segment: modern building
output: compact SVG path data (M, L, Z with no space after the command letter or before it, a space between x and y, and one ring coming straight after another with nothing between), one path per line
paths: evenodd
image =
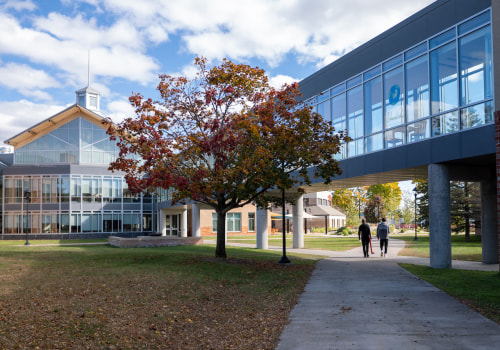
M31 238L82 238L101 237L116 234L123 236L133 236L140 232L152 233L157 231L157 204L155 198L150 194L135 195L130 192L122 173L108 171L109 163L118 157L118 147L110 140L103 122L103 117L99 115L100 93L88 87L77 92L77 103L5 141L5 143L14 147L14 153L0 154L1 192L1 239L21 239L25 233Z
M498 263L500 253L498 219L500 157L497 145L500 141L500 113L495 101L500 101L500 0L438 0L415 14L308 77L299 83L305 102L311 105L338 130L346 130L351 139L338 157L343 173L330 184L334 188L346 188L415 179L428 179L429 185L431 266L439 268L451 266L450 196L449 180L477 182L481 183L482 231L483 263ZM319 182L312 187L321 188Z

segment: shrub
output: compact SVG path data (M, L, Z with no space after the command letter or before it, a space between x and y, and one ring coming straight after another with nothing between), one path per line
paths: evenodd
M352 233L351 229L348 229L350 228L343 226L345 227L339 227L341 228L337 229L337 234L340 235L348 236L349 235Z

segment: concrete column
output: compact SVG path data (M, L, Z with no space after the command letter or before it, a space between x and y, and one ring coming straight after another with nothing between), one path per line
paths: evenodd
M164 236L166 235L166 228L165 215L166 215L164 211L162 210L160 210L159 213L160 220L159 226L159 231L163 237Z
M201 236L200 227L200 208L198 204L192 204L192 236L195 237L199 237Z
M304 211L303 204L303 195L300 195L295 202L292 209L293 217L293 248L304 248L304 219L303 215Z
M429 213L429 220L430 260L430 266L433 268L451 268L451 225L450 202L450 176L448 166L441 164L430 164L428 168Z
M182 211L181 216L181 231L180 236L183 237L187 237L187 230L188 224L187 226L188 218L187 209L186 209Z
M256 237L257 241L256 245L257 249L268 249L268 210L264 208L259 208L258 206L256 214L256 223L257 235Z
M497 225L497 205L496 182L494 178L493 181L483 182L480 183L481 187L481 218L482 252L482 262L486 264L498 264L498 248Z

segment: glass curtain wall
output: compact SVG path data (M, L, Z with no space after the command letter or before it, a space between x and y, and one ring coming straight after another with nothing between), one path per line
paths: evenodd
M308 100L326 120L331 121L336 130L346 130L352 140L347 144L346 152L336 156L337 159L356 156L426 139L483 125L493 123L493 78L491 18L490 10L486 10L424 41L348 80Z

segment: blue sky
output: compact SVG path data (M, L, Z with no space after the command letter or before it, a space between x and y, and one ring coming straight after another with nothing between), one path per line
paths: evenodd
M76 102L75 91L86 86L88 82L88 59L90 51L90 85L101 92L101 113L117 121L134 114L127 100L134 91L155 99L159 73L192 75L194 58L199 55L208 58L211 64L217 64L224 58L265 69L273 85L278 86L285 82L299 81L363 43L431 3L434 0L241 0L0 0L0 121L0 143Z

